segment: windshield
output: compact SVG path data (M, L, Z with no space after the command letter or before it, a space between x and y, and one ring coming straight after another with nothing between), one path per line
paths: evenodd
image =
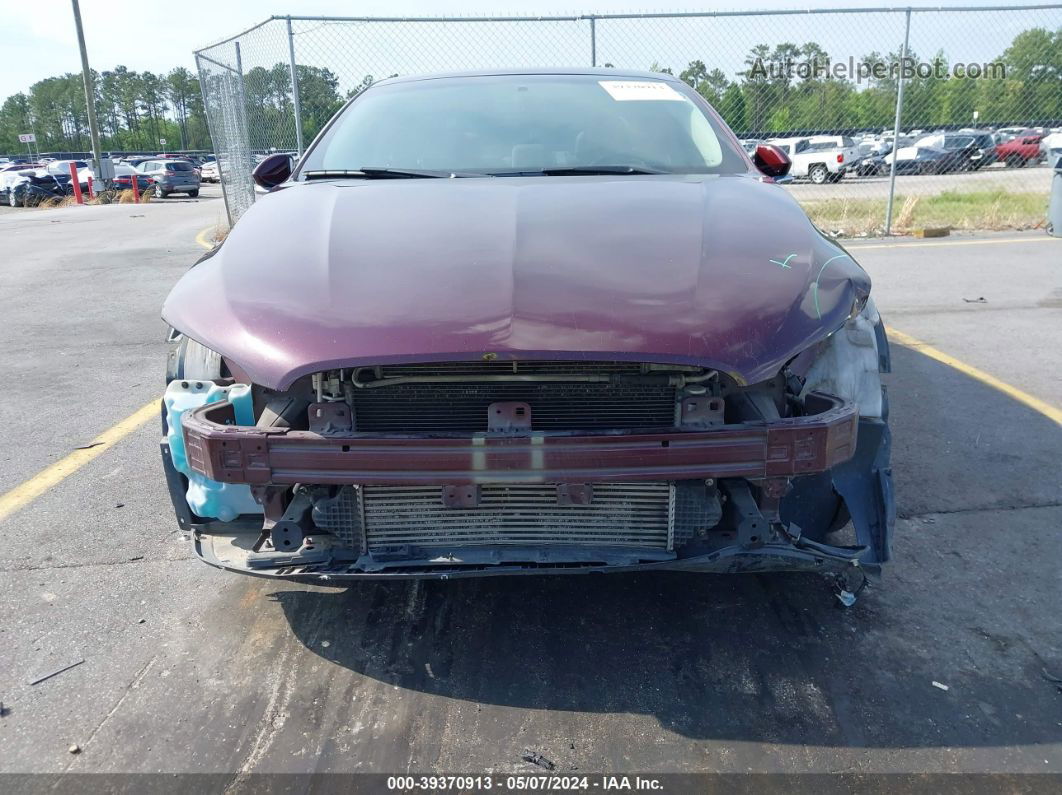
M373 87L347 107L305 159L301 172L359 170L364 168L450 171L468 174L507 174L596 167L626 167L673 173L744 173L748 164L722 133L721 126L687 96L684 87L666 81L605 78L599 75L503 75L431 79Z

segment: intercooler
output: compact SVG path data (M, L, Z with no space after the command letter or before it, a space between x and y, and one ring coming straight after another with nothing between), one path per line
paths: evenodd
M590 504L560 504L557 485L483 485L479 489L476 507L448 507L443 501L440 487L392 486L343 487L337 496L317 502L313 515L317 525L337 535L344 544L372 553L401 546L418 547L507 545L601 545L667 550L673 533L674 489L668 483L611 483L594 485Z

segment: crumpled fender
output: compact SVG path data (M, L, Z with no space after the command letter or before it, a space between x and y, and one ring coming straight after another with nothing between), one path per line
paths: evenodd
M861 417L881 418L887 416L880 372L888 372L889 364L888 346L882 321L872 299L868 298L862 311L845 322L843 326L820 343L815 350L815 356L805 375L806 380L801 396L816 391L835 395L856 403Z
M860 415L856 453L852 458L821 475L798 479L782 506L782 521L792 521L806 530L813 528L824 533L844 523L844 511L837 515L828 512L831 490L842 499L855 529L858 543L868 548L860 562L872 571L891 558L891 539L896 517L890 458L891 435L888 423L887 393L879 374L891 371L891 359L884 325L872 300L868 299L866 306L836 331L809 351L810 365L806 364L804 393L822 391L856 402Z

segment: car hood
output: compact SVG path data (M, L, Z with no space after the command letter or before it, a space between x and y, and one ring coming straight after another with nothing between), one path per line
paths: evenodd
M773 376L787 360L840 326L871 288L869 278L842 248L820 234L784 188L747 176L668 176L423 179L296 184L259 198L216 252L198 263L174 287L163 308L163 318L177 330L226 356L258 384L282 390L302 375L325 369L387 362L525 358L595 358L699 364L722 370L749 384Z

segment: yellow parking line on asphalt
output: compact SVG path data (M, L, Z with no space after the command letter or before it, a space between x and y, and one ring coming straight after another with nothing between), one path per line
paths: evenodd
M0 496L0 521L34 500L42 494L101 455L127 436L140 428L151 419L159 416L160 400L156 398L105 431L84 448L75 450L60 460L47 467L26 481Z
M907 242L900 242L864 245L851 245L847 247L851 250L862 250L884 248L932 247L980 245L1014 243L1051 242L1061 242L1062 238L1045 236L1043 237L1011 238L1002 239L960 240L909 243Z
M214 248L215 242L205 237L209 234L216 235L217 229L217 225L211 225L198 233L195 238L195 242L205 248L210 249Z
M922 341L894 328L887 327L887 334L890 340L915 350L999 391L1020 403L1044 415L1058 424L1062 426L1062 410L1001 380L990 374L953 357Z

